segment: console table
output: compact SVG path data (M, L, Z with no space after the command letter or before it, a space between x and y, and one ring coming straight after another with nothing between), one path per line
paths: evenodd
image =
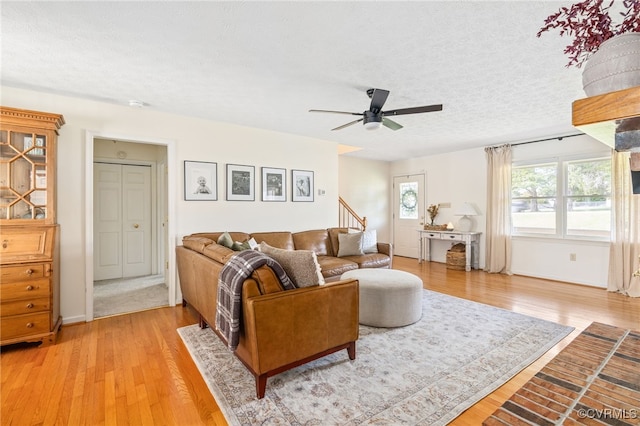
M456 243L460 242L465 244L465 257L466 263L465 270L470 271L473 265L473 269L479 269L479 243L481 232L438 231L422 230L418 230L419 236L419 253L418 262L420 263L424 260L431 261L431 240L449 241ZM425 239L427 251L426 256L424 255Z

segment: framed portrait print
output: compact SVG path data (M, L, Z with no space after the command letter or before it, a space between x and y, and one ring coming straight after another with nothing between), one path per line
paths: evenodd
M184 199L188 201L201 200L205 201L210 200L217 200L217 163L212 162L184 161Z
M227 201L255 201L255 185L254 166L227 164L226 197Z
M262 167L262 201L286 201L286 170L281 168Z
M292 170L292 201L297 202L314 202L314 171L296 170Z

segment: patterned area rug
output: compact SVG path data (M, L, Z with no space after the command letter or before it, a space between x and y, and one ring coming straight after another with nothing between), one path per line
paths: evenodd
M592 323L537 374L519 390L483 424L488 426L499 425L571 425L578 424L601 425L640 425L640 333L598 323Z
M371 424L385 425L402 423L406 424L443 425L504 383L547 351L571 332L573 328L434 292L423 290L423 319L410 326L390 329L361 326L356 360L349 361L346 349L268 379L265 399L256 399L254 378L210 329L201 329L196 325L182 327L178 331L228 422L232 425L251 424L314 425Z

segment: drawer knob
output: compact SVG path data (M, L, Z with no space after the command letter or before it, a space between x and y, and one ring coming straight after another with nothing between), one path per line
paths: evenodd
M32 323L27 323L26 326L28 328L33 328L34 324Z
M28 303L26 307L29 309L33 308L34 307L33 303Z
M31 291L35 288L31 285L30 285L26 287L26 288L27 291Z
M30 276L31 275L35 272L34 271L33 269L28 269L26 272L26 274Z
M2 245L3 248L7 248L8 244L8 240L3 240Z

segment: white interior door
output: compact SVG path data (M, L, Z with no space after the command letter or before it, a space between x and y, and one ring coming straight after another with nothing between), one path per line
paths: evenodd
M151 209L151 168L146 166L140 166L122 165L123 199L123 277L129 277L147 275L151 275L151 238L152 232Z
M416 258L418 257L419 249L419 238L417 230L422 228L424 224L425 210L424 198L425 178L424 174L413 174L415 175L400 176L394 177L393 186L393 206L394 210L393 217L394 255Z
M102 280L122 277L122 201L122 181L121 166L116 164L94 163L94 280Z
M151 208L151 178L150 167L130 165L94 163L94 280L111 279L151 274L151 249L152 231Z

